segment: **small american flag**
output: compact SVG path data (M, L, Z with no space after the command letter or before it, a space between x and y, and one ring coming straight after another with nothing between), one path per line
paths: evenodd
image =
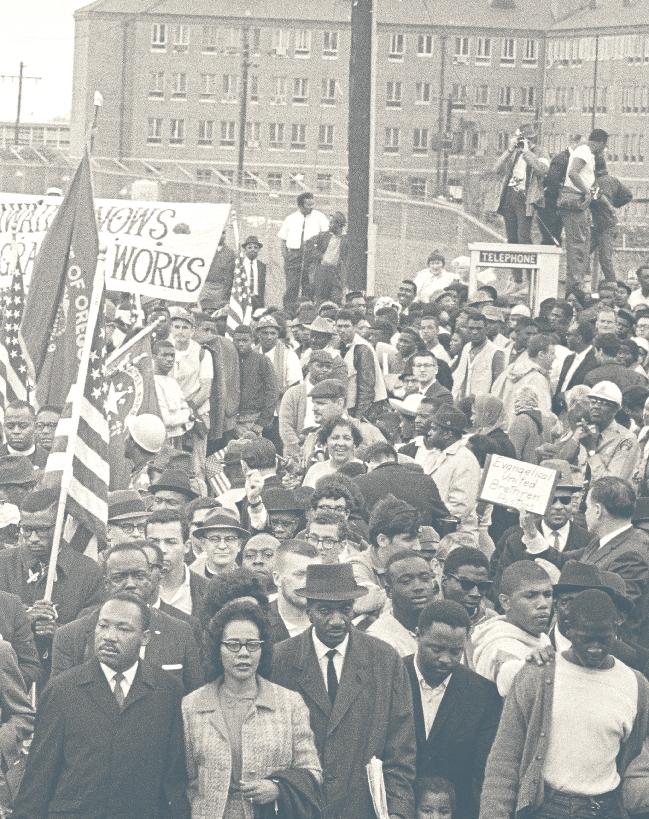
M6 406L14 400L27 400L28 392L28 372L19 341L19 330L22 318L24 303L24 297L23 278L18 259L17 252L14 253L13 271L10 286L5 291L1 301L2 311L2 319L0 327L0 421L4 420L4 411Z
M246 271L242 264L241 255L239 254L236 259L234 276L230 299L227 321L228 328L232 333L240 324L249 325L252 317L252 309L251 290Z
M60 484L69 455L67 451L69 435L72 431L73 401L81 401L79 423L74 442L71 478L69 483L66 510L74 520L102 542L106 540L108 486L110 474L108 461L109 429L105 406L108 389L105 362L106 355L103 299L94 331L89 363L82 395L77 395L78 384L73 385L57 427L52 448L48 458L43 479L43 486L55 486Z

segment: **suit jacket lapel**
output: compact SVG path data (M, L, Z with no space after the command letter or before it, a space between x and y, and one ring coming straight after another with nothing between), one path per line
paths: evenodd
M599 541L596 541L595 548L589 547L587 555L585 555L587 562L595 564L600 563L612 553L626 538L629 532L633 531L631 528L617 535L603 546L599 548Z
M86 693L96 706L113 719L119 712L119 707L116 700L98 660L95 658L84 664L84 668L83 675L78 683L79 687Z
M414 655L404 659L410 679L413 697L413 710L417 748L421 748L426 744L425 721L420 688L415 666L415 659Z
M365 647L355 639L352 631L350 637L344 662L338 690L329 722L328 734L334 730L351 706L353 702L368 680L367 664L367 656Z
M328 695L320 668L311 636L311 630L309 627L301 636L301 642L298 657L295 665L297 678L303 691L326 715L330 716L332 709L331 702Z
M124 709L128 708L135 702L151 693L155 688L153 677L147 665L140 661L138 667L135 677L124 702Z
M441 701L427 740L429 743L433 742L454 708L461 708L466 707L466 703L463 706L461 693L462 683L460 676L457 669L452 674Z

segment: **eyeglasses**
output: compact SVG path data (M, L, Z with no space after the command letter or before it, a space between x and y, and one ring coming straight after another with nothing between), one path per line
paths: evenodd
M146 526L146 522L136 523L130 523L119 521L115 521L111 524L116 526L120 529L127 534L132 534L136 532L140 534L144 535Z
M227 546L231 547L237 544L239 540L238 536L233 535L225 536L211 535L200 538L206 541L213 545L217 545L223 543Z
M137 581L144 581L149 578L149 574L143 570L116 572L109 574L109 580L114 583L122 583L127 581L131 578Z
M50 532L55 528L54 525L36 527L38 526L26 526L20 525L20 532L23 536L28 537L35 533L40 536L43 536Z
M319 537L316 535L309 535L306 539L309 544L317 547L321 542L325 549L332 549L336 544L340 543L340 539L336 539L331 537Z
M467 592L476 587L481 594L484 594L491 589L494 581L474 581L467 578L463 578L453 574L447 574L446 576L457 580L463 591Z
M324 511L336 513L343 512L347 512L347 505L338 506L328 505L320 503L317 507L317 511Z
M227 650L234 654L238 654L244 646L249 653L255 653L261 650L261 648L265 641L259 640L250 640L244 641L233 639L231 640L223 641L222 644Z
M161 571L163 568L163 564L157 563L151 563L149 564L151 569L156 569Z
M558 501L563 505L566 506L570 505L572 502L572 495L566 496L555 496L552 501L552 505Z

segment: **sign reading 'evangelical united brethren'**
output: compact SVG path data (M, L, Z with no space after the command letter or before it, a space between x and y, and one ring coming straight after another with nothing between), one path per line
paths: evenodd
M229 213L229 204L195 204L95 199L100 244L107 247L106 270L106 285L108 290L128 292L178 302L197 302ZM58 198L0 193L0 277L9 274L12 257L12 234L16 234L20 265L28 285L37 252L62 200Z
M489 455L486 461L479 498L487 502L513 508L523 508L529 512L544 515L559 476L555 470L530 464L498 455Z

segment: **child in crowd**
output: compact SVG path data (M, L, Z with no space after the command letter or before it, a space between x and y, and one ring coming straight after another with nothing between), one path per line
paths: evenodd
M422 777L417 779L414 784L417 812L417 819L454 819L456 804L454 787L449 781L441 777Z

